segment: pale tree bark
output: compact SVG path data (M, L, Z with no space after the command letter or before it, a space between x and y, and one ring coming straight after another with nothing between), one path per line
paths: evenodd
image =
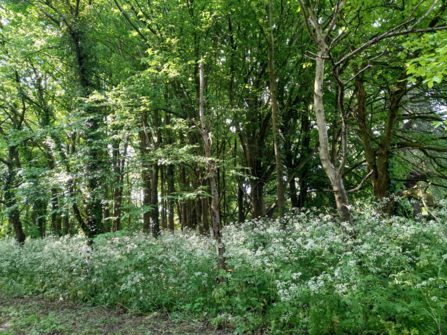
M276 170L277 204L280 218L283 218L286 203L283 179L283 166L281 158L281 151L279 143L280 142L279 125L278 105L277 98L277 79L274 66L275 57L274 54L274 40L271 7L271 0L269 0L267 11L269 29L268 38L268 59L270 83L269 84L271 104L274 146Z
M303 0L298 0L303 14L307 30L310 36L317 46L318 50L315 56L314 106L316 117L319 136L319 153L321 162L324 170L329 178L335 198L337 208L343 222L351 222L351 216L348 197L342 178L342 173L343 164L338 169L332 162L329 148L328 127L325 115L323 99L324 65L325 61L328 57L329 47L326 43L328 35L334 26L340 9L343 5L344 1L337 1L336 7L333 13L333 17L325 33L317 18L312 5L308 0L305 5ZM344 163L344 158L341 162Z
M199 68L200 86L199 105L200 127L197 126L202 136L204 144L205 155L207 159L207 175L210 185L212 198L211 199L211 209L210 207L213 234L216 244L216 250L219 257L218 262L219 268L226 269L226 262L224 257L225 249L222 239L222 230L219 206L219 195L217 186L216 175L217 170L216 163L212 156L211 147L211 142L209 132L210 124L207 124L204 113L204 86L205 82L204 78L203 61L200 61Z
M387 38L415 33L424 33L445 30L447 26L437 27L431 26L425 29L415 29L418 24L436 7L437 0L432 5L418 20L414 17L416 10L403 22L395 26L382 34L373 37L358 47L351 50L336 62L329 51L341 36L331 39L330 35L334 28L341 8L346 0L337 0L332 14L324 20L319 19L310 0L298 0L307 30L311 38L317 46L317 54L307 52L315 57L316 69L314 91L314 107L316 113L320 144L320 158L324 169L330 180L339 212L343 221L350 221L349 204L347 194L343 184L342 173L347 154L347 141L346 116L343 111L343 92L338 93L338 105L341 109L342 128L341 137L343 154L338 170L330 160L327 127L323 105L323 93L324 59L332 59L332 71L337 81L338 87L343 90L343 87L355 77L343 83L340 79L337 68L344 64L358 54L369 47ZM394 100L390 101L390 109L394 110L387 116L385 127L385 134L382 138L379 146L377 170L375 173L380 173L381 168L385 171L388 167L389 152L386 148L390 143L390 137L388 131L395 122L394 109L398 110L398 106L405 90L398 87L398 92L394 96ZM390 185L385 173L385 178L381 179L377 188L379 192L375 192L376 199L384 196L384 190ZM372 66L368 64L360 73ZM374 58L380 57L383 53Z

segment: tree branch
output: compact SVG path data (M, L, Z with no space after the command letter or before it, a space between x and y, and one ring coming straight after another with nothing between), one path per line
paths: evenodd
M364 184L369 178L372 174L373 174L374 170L371 170L367 175L356 188L352 189L347 191L348 194L353 193L361 189L361 188Z
M401 145L403 147L401 148L397 148L397 150L410 149L422 149L440 152L447 152L447 148L440 147L436 147L424 145L408 141L404 141L406 142L398 142L397 145Z

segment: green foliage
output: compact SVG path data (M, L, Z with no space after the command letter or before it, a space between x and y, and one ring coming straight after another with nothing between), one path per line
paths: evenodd
M409 40L405 45L413 54L418 56L412 59L411 59L408 65L408 73L412 76L412 80L415 81L418 77L422 78L424 83L427 83L428 87L432 88L435 83L440 83L447 74L447 45L446 47L447 33L444 31L440 31L432 34L425 34L420 37Z
M188 232L172 234L164 233L157 239L138 233L123 232L105 234L95 239L93 248L86 245L85 239L78 237L54 239L30 240L22 248L10 240L0 241L0 285L5 292L24 294L36 294L55 299L79 299L102 305L121 305L133 310L174 312L185 317L190 314L211 319L212 325L233 327L236 333L242 333L266 326L270 333L349 334L436 334L446 327L447 275L447 240L446 235L447 210L444 205L435 212L437 217L443 224L427 219L417 222L400 217L382 218L366 204L362 204L362 212L355 211L355 240L350 233L353 228L349 226L341 227L333 216L312 210L288 213L285 230L278 222L264 218L226 227L224 231L228 272L220 272L215 268L216 260L212 239ZM217 277L224 282L216 284Z

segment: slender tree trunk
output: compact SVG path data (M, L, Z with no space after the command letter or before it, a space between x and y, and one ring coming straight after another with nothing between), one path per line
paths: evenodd
M152 188L151 203L152 207L151 218L151 231L153 236L156 237L160 234L159 211L158 191L159 171L159 166L158 162L154 162L152 169ZM156 150L160 147L161 141L161 136L159 120L159 113L157 109L153 113L153 119L156 137L154 145L154 149Z
M245 221L244 201L244 193L242 187L243 189L243 184L240 182L238 182L238 222L241 223Z
M59 236L60 234L59 208L58 199L58 192L56 188L52 188L51 191L51 212L52 210L51 217L51 227L55 234L55 235Z
M105 193L105 197L104 201L105 205L103 207L103 232L106 233L111 231L111 223L112 221L110 215L111 217L110 205L111 201L110 200L110 194L109 187L107 187Z
M173 197L175 196L175 190L174 169L174 165L168 165L166 169L167 188L168 200L167 198L168 224L168 229L173 232L174 230L174 217L175 205ZM169 145L173 145L174 141L172 134L172 132L169 127L167 127L167 140ZM171 118L169 114L166 114L166 118L165 121L167 126L171 125Z
M169 197L168 202L168 222L169 220L168 226L170 231L174 231L174 201L173 197L175 192L174 175L174 169L173 165L169 165L168 168L168 193Z
M269 26L268 45L269 57L268 61L270 78L270 86L269 84L272 116L272 121L274 145L276 172L277 203L280 218L283 218L284 214L286 201L284 193L285 193L283 181L283 167L281 159L279 128L280 121L279 121L277 97L277 79L274 66L274 42L271 7L271 0L269 0L267 11L268 21Z
M40 199L36 201L35 200L33 213L35 217L35 221L39 232L40 237L45 237L46 231L45 232L47 206L47 202Z
M343 155L342 162L338 170L332 163L329 147L328 130L328 126L325 115L323 99L323 89L325 64L324 60L328 55L329 48L326 43L330 30L334 27L340 8L344 5L344 0L337 1L335 10L332 15L332 19L328 26L329 32L323 34L323 28L318 19L312 4L309 2L304 3L303 0L298 0L304 18L307 31L316 44L318 50L315 56L314 104L314 108L316 116L319 139L319 149L320 159L324 170L329 178L335 198L336 205L342 221L347 222L351 222L351 216L348 195L343 183L342 174L342 170L344 166L344 161L346 157L346 131L343 119L342 132Z
M226 269L226 262L224 257L225 247L222 241L222 230L219 206L219 197L216 179L217 168L216 163L212 156L208 125L205 120L204 107L204 79L203 62L201 61L199 66L200 84L199 112L201 128L199 129L203 139L206 159L207 157L207 172L212 196L211 201L211 218L213 234L216 244L216 250L219 257L218 264L220 269Z
M181 226L182 231L188 225L187 220L187 205L185 200L182 200L180 204L180 212L179 214ZM179 174L179 185L180 191L186 191L186 172L184 167L180 167Z
M151 188L152 185L151 180L150 173L147 169L143 168L141 175L143 182L143 207L145 207L143 217L143 230L147 232L150 230L151 220L151 210L146 209L152 205L151 198L151 193L152 195Z
M113 209L112 207L113 215L113 231L117 231L121 230L121 210L122 198L121 171L120 164L120 139L116 139L112 142L113 168L114 179L113 198Z
M351 215L349 205L348 195L344 185L341 173L332 163L329 151L329 142L327 128L327 124L325 116L323 98L324 66L324 58L327 54L327 47L322 40L320 40L321 44L316 59L314 94L314 106L317 122L319 137L319 150L320 158L323 168L330 180L333 192L335 196L336 205L341 217L341 221L351 222Z
M154 163L153 168L151 175L151 179L152 183L151 188L152 193L151 194L151 232L154 237L158 236L160 232L159 219L158 195L158 191L159 169L159 165Z
M200 196L194 200L194 210L195 208L194 223L197 227L198 226L200 234L202 235L204 234L204 230L202 216L202 210L203 212L202 203L202 197ZM192 187L194 190L198 190L200 185L199 180L197 174L201 172L199 168L198 170L197 168L196 173L193 174L192 179Z
M162 199L161 208L161 225L163 230L167 230L167 224L166 205L166 201L165 182L165 169L163 165L160 169L160 174L161 182L160 180L161 188L161 195Z
M209 217L209 203L208 198L205 197L201 199L202 205L202 210L201 215L202 215L201 219L203 226L203 232L205 235L209 235L210 234Z

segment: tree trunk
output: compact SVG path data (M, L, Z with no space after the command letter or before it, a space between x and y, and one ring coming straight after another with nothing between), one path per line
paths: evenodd
M179 205L180 209L179 217L180 219L181 227L182 231L186 226L187 228L187 205L185 200L182 200ZM179 187L181 192L185 192L186 190L186 172L184 167L180 167L179 174Z
M151 186L151 231L153 236L156 237L160 234L159 218L158 195L158 190L159 168L159 164L154 164L152 169L151 176L152 185Z
M144 167L141 173L141 177L143 181L143 205L144 209L143 218L143 229L146 233L150 230L151 220L151 210L149 209L152 205L151 200L151 193L152 195L151 188L152 184L151 182L150 171L146 170L148 169Z
M203 211L202 204L202 198L203 197L199 196L194 201L195 216L194 223L199 229L200 234L202 235L206 232L204 232L202 211ZM194 190L198 190L200 185L198 176L197 176L201 171L201 169L197 169L193 175L192 178L192 187Z
M296 184L295 179L294 177L288 176L288 179L290 179L289 186L290 193L291 203L292 208L298 208L299 206Z
M170 231L174 231L174 201L173 197L175 192L174 175L174 169L173 165L169 165L168 168L168 193L169 197L168 202L168 220L169 222L168 227Z
M389 169L389 161L390 157L393 132L399 112L400 104L406 92L406 80L407 76L404 70L401 74L396 88L390 97L390 103L384 127L384 131L377 149L374 149L371 142L372 134L367 123L368 114L366 108L366 93L363 80L361 76L357 77L355 81L355 91L357 102L357 107L356 120L362 135L362 143L368 170L368 172L374 171L371 179L374 190L375 199L380 202L389 196L389 192L391 179ZM385 214L391 215L393 206L393 201L389 201L385 204L384 211Z
M268 60L270 79L270 86L269 84L272 116L272 121L274 145L276 172L277 204L280 218L283 218L285 209L286 199L285 201L283 178L283 167L281 159L279 128L280 121L279 121L277 97L277 80L274 65L274 41L271 8L271 0L269 0L267 11L269 28L268 43L269 47L268 48L269 55L268 56Z
M159 235L160 231L159 218L158 195L159 166L158 162L154 162L152 169L152 188L151 203L152 207L151 218L151 231L153 236L156 237ZM160 147L161 141L161 135L159 121L159 113L157 109L153 113L153 118L156 137L154 144L154 149L156 150Z
M208 219L209 213L209 202L207 197L203 197L201 200L202 204L202 210L201 215L202 215L201 219L203 227L203 232L205 235L209 235L210 234L209 217Z
M243 185L241 182L238 182L238 222L241 223L245 221L244 200L244 196Z
M58 199L58 192L56 188L52 188L51 191L51 207L52 211L51 216L51 225L55 235L60 237L60 230L61 226L60 221L60 217Z
M265 208L263 193L264 193L264 185L262 181L250 179L251 192L252 212L252 217L253 219L262 217L266 215Z
M161 187L161 195L162 199L161 208L161 225L164 231L165 230L167 229L167 224L166 205L166 200L165 181L165 169L163 165L160 169L160 173L161 183L160 181Z
M408 76L404 70L400 75L399 80L393 93L390 97L390 105L381 140L378 148L377 159L377 178L375 181L374 192L376 200L380 201L389 195L390 184L391 180L389 170L389 162L391 151L391 147L393 135L393 130L395 126L399 111L401 102L406 93L406 87L407 83L406 79ZM392 200L386 203L384 210L386 214L391 215L394 202Z
M337 208L341 217L342 222L351 222L351 216L348 197L340 171L335 168L331 161L331 157L329 152L328 127L325 116L323 98L324 66L324 58L327 54L327 47L323 40L319 40L320 44L316 59L315 79L314 90L314 106L317 122L319 137L319 149L320 159L324 170L329 178L335 198Z
M306 200L308 193L308 181L307 183L308 172L306 168L304 167L303 169L298 172L299 184L300 188L298 200L297 207L301 209L305 207Z
M121 178L122 180L121 172L120 149L120 139L115 139L112 143L113 167L114 182L113 195L113 205L112 209L113 213L113 221L112 225L113 227L113 231L117 231L121 230L121 219L122 191Z
M213 234L216 244L216 250L219 257L218 263L219 269L226 269L226 262L224 257L225 249L222 239L222 230L219 206L219 197L216 179L216 163L212 156L208 125L205 120L204 109L204 79L203 62L200 61L199 69L200 73L200 89L199 110L199 114L201 123L201 127L199 130L202 136L204 144L205 155L207 159L207 172L212 196L211 201L211 218Z
M66 212L65 213L63 219L63 229L64 235L66 235L70 233L70 228L69 215L68 211Z
M15 195L16 182L17 174L14 162L15 157L17 148L16 146L9 146L8 150L9 156L7 167L7 174L5 179L3 191L4 191L4 196L5 204L8 210L8 220L9 224L13 227L16 240L20 244L24 244L26 237L23 230L22 223L20 219L20 214L17 201Z
M346 127L343 113L342 118L343 123L342 128L343 160L338 169L332 164L329 148L328 125L325 116L323 97L324 69L324 60L328 55L329 48L326 43L328 36L335 24L340 9L343 5L344 1L337 1L336 6L334 11L326 33L323 33L323 28L318 19L312 4L309 2L304 3L303 0L298 0L304 18L307 31L316 44L318 50L315 59L314 103L314 108L316 116L319 139L319 153L321 162L324 170L329 178L335 198L336 205L342 222L351 222L351 216L347 191L345 189L342 177L342 170L344 166L344 161L346 157ZM343 101L338 100L340 105Z

